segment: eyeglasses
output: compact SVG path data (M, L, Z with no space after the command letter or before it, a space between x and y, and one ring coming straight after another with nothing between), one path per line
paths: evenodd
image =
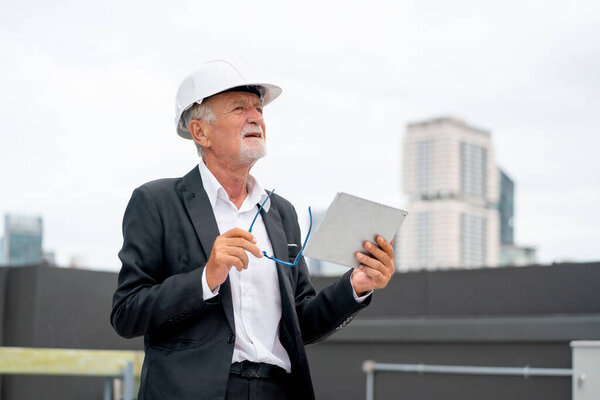
M309 217L310 222L308 232L304 241L301 249L298 253L293 263L280 260L274 257L267 255L266 251L262 251L263 255L269 259L273 260L277 263L291 267L295 267L298 263L302 256L302 253L307 243L312 227L312 216L311 209L312 208L308 207ZM258 211L253 220L248 231L251 233L255 222L258 216L266 203L273 193L274 193L275 189L273 189L259 207Z

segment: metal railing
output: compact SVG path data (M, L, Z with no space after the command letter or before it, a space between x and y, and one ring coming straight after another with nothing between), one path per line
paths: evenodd
M426 374L424 373L446 374L477 375L521 376L525 378L533 376L573 377L574 373L573 369L547 368L533 368L526 366L521 368L517 367L495 367L473 366L434 365L420 364L401 364L377 363L371 360L368 360L363 363L362 369L366 374L366 400L374 400L375 376L375 372L398 372Z
M104 400L110 400L113 396L113 380L122 379L122 391L121 395L123 400L133 400L139 380L144 353L140 351L91 350L7 347L0 346L0 375L36 375L93 376L105 378L104 391Z

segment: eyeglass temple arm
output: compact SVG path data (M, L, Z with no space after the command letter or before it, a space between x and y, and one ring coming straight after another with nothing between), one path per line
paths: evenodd
M258 217L258 216L264 207L264 206L273 193L274 193L275 189L272 189L268 195L260 206L258 211L253 220L248 231L249 232L251 233L255 222Z
M304 241L301 249L297 255L293 263L280 260L274 257L268 256L266 252L267 251L262 251L263 255L268 258L276 262L287 266L294 267L298 264L299 260L301 257L304 249L310 236L311 231L312 227L312 215L311 208L309 205L308 209L309 213L309 229L306 237Z
M301 257L311 233L312 225L312 215L311 208L309 205L308 209L309 215L309 229L306 237L304 241L301 249L296 258L295 263L296 265L298 260Z

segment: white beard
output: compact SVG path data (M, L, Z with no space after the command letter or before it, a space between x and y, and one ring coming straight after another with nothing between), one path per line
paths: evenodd
M263 132L261 126L257 125L249 125L242 128L241 138L241 142L239 154L240 162L243 164L253 163L266 155L266 145ZM263 136L262 139L244 139L245 134L254 132L259 132Z

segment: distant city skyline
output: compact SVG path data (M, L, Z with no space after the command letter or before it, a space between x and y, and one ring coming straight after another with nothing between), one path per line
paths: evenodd
M6 213L3 219L4 221L2 233L0 236L0 266L6 265L11 266L35 265L43 263L43 252L42 248L43 238L43 222L42 217L31 215L19 215Z

